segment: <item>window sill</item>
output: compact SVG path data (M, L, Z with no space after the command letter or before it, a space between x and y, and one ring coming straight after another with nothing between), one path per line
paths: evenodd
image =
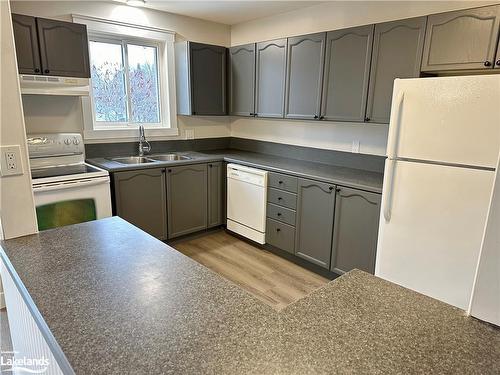
M111 141L116 142L124 142L137 141L139 136L139 131L136 129L125 130L113 129L108 130L85 130L84 135L85 143L103 143ZM178 136L179 134L178 128L154 129L150 129L146 128L145 131L146 138L149 140L167 140L172 137Z

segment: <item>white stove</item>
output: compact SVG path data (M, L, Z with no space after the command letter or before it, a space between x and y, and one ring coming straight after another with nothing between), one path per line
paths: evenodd
M83 222L111 216L110 184L109 173L104 170L85 163L85 154L83 141L81 135L77 133L59 133L55 134L29 134L27 140L33 189L39 230Z

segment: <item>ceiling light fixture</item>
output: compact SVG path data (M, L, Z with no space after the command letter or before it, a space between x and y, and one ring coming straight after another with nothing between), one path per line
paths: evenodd
M134 6L144 6L146 4L146 0L126 0L127 5Z

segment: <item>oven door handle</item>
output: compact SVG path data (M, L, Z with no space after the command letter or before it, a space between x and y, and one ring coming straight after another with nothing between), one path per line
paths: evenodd
M64 182L44 184L36 186L33 186L33 190L35 193L49 191L66 189L78 187L85 187L98 185L106 183L109 184L109 177L101 177L97 178L82 180L76 180Z

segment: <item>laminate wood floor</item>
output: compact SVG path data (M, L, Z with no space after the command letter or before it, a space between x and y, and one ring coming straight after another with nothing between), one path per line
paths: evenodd
M299 266L268 251L261 249L230 235L224 231L219 231L195 238L171 244L174 248L222 276L233 282L265 303L278 310L303 297L329 282L329 280Z

